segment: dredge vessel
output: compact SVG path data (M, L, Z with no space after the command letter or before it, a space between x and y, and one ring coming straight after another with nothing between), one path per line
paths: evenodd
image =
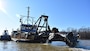
M61 36L61 34L58 30L57 28L53 28L51 31L49 24L48 23L48 16L44 15L41 15L38 19L34 24L29 24L29 17L30 19L29 12L29 6L28 9L27 20L27 24L23 23L22 18L21 16L20 20L20 24L21 22L20 28L21 29L17 31L13 31L12 34L12 38L17 38L16 42L22 42L35 43L47 43L45 42L51 43L53 41L61 41L65 42L68 46L73 47L75 47L78 41L77 42L78 36L76 35L77 36L73 36L73 33L69 32L71 33L67 33L66 37ZM69 37L70 37L70 38L69 39Z

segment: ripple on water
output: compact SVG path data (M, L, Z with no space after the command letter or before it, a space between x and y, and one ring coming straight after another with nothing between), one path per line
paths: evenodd
M85 40L80 40L80 41L77 46L78 47L72 48L68 47L64 42L52 42L51 44L43 43L45 44L35 43L23 43L11 41L7 42L8 41L4 42L6 41L0 41L0 51L90 51L90 43L89 45L90 40L89 42ZM87 42L89 44L84 44Z

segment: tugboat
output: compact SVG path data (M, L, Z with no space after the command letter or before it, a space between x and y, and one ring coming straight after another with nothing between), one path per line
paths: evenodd
M8 35L8 30L4 30L4 34L2 36L1 34L0 40L3 41L11 41L11 37L12 36Z

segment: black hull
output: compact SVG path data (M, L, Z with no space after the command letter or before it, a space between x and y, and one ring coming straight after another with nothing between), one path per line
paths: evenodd
M0 39L2 41L11 41L12 40L10 35L2 35Z

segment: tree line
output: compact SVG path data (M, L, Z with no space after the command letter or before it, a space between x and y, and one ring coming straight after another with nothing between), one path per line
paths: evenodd
M79 33L80 37L80 39L90 39L90 27L83 27L78 29L72 28L68 27L70 28L67 28L67 30L63 32L74 32Z

